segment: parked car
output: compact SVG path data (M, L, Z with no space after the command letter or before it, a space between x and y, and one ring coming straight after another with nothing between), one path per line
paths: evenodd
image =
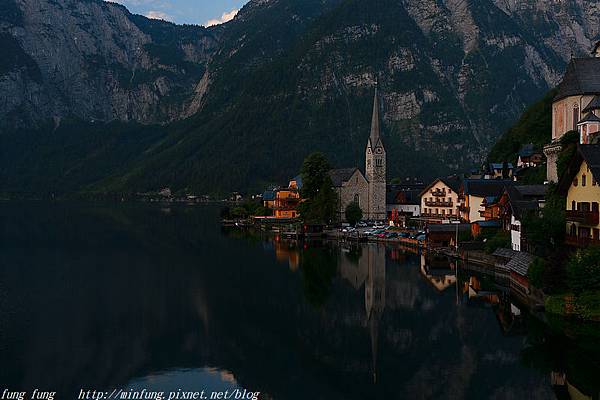
M419 241L425 241L426 237L426 235L422 234L419 235L415 238Z
M402 238L409 238L410 236L410 234L406 232L400 232L398 236Z
M398 233L396 232L387 232L386 234L385 232L385 237L389 239L396 238L398 237Z
M356 227L366 227L368 226L366 222L360 221L362 222L358 222L356 225Z

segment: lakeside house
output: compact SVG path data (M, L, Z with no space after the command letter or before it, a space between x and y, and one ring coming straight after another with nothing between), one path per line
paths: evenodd
M394 223L397 226L406 226L407 219L414 217L419 217L421 213L421 205L420 194L425 187L424 183L411 183L407 184L395 184L387 185L386 196L387 220Z
M446 223L460 220L460 213L458 208L459 204L459 191L461 183L460 177L453 176L452 177L438 178L426 187L420 194L420 198L421 220L431 224L440 223Z
M487 180L496 179L508 179L513 177L514 171L514 167L512 163L491 163L488 165L488 169L483 178Z
M600 191L600 144L592 145L579 145L576 153L559 183L559 192L566 196L566 244L578 247L584 247L591 244L600 245L600 224L599 213Z
M548 187L545 185L522 185L520 186L507 186L497 202L499 209L499 216L501 220L501 225L503 230L510 233L511 243L511 249L515 251L524 252L531 251L527 243L526 229L523 224L523 219L529 214L538 215L545 202L545 197Z
M552 109L552 128L551 143L544 147L544 153L547 159L547 181L558 182L557 161L561 148L560 139L569 131L579 131L580 135L579 144L585 144L590 143L591 137L598 132L598 122L595 117L600 117L598 104L600 103L600 41L592 51L591 57L572 59L561 82L558 86L558 92L553 100Z
M297 218L299 215L297 208L301 201L300 190L302 186L302 181L300 175L290 180L287 188L268 190L262 194L263 207L273 210L273 218L278 219L290 219Z
M521 147L518 153L517 166L518 169L533 167L537 167L539 165L543 162L543 153L535 148L534 144L530 143Z
M486 203L493 202L503 191L506 185L512 184L512 180L492 179L464 179L460 186L459 193L459 210L461 220L471 223L485 220L484 216Z

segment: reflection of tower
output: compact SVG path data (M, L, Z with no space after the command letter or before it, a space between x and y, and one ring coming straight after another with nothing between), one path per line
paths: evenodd
M371 341L373 377L375 383L377 378L376 373L376 369L378 345L378 326L385 307L385 247L380 244L366 246L366 258L368 265L368 275L365 284L365 301L366 313Z

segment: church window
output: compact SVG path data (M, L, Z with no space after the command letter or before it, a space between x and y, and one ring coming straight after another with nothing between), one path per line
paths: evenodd
M369 160L371 159L367 160L367 166L370 167L371 167L371 160Z
M360 198L359 194L355 194L354 197L354 201L355 203L360 205Z
M377 158L376 161L376 166L379 167L383 166L383 159L379 158Z

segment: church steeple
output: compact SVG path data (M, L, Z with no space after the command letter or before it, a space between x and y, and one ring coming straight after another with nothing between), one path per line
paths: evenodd
M379 104L378 89L375 85L375 91L373 105L372 118L370 136L370 143L372 147L376 147L380 139L380 127L379 108Z

